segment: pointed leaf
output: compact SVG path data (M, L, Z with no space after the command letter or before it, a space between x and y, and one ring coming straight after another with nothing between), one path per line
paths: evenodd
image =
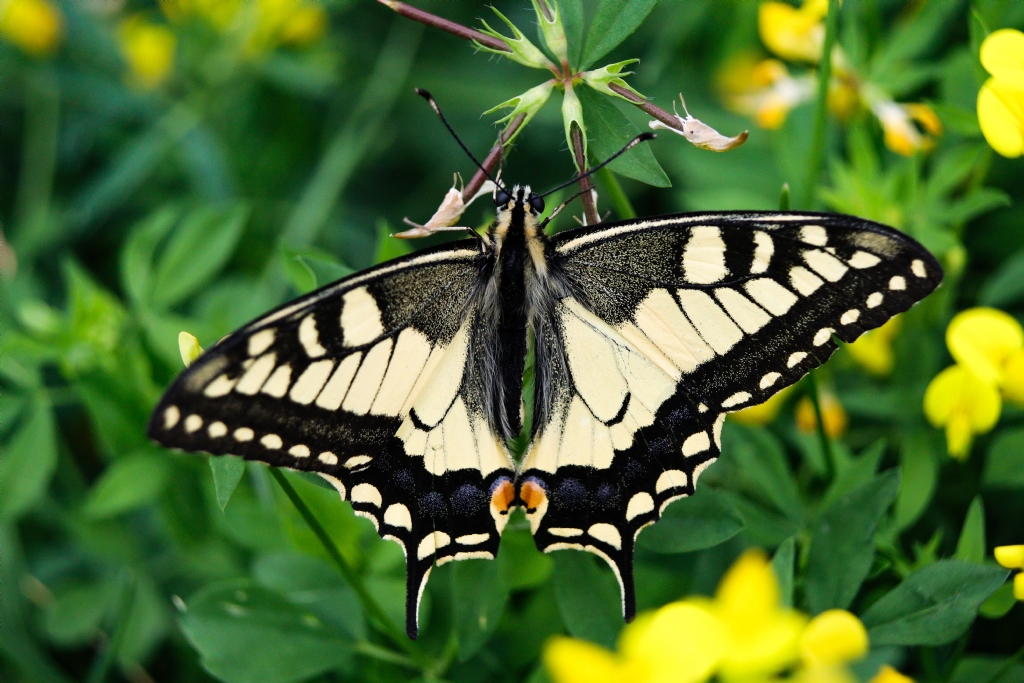
M219 507L223 511L226 507L233 493L245 472L245 462L241 457L226 455L222 456L212 456L208 459L213 478L216 497Z
M452 572L451 596L455 623L455 628L459 643L459 661L467 661L480 650L494 632L498 625L508 599L508 591L500 581L498 564L495 560L474 559L453 563Z
M957 545L954 555L955 559L980 564L984 562L986 553L985 528L985 515L982 501L980 495L975 497L969 507Z
M0 463L0 519L7 521L13 520L31 507L45 493L57 463L57 451L56 428L50 406L43 399L35 399L32 405L32 412L6 445Z
M657 4L659 0L603 0L590 26L583 52L582 68L588 68L610 52L632 34L647 17Z
M610 571L602 571L597 563L602 561L590 553L572 550L560 550L552 554L555 563L554 576L554 587L556 599L563 621L571 635L611 648L614 643L622 622L620 592Z
M660 553L680 553L701 550L718 545L733 537L744 528L743 519L726 496L709 487L699 487L694 495L671 504L659 522L643 531L638 538L638 545L649 551Z
M604 161L620 150L641 131L620 111L612 100L588 87L579 86L574 90L583 106L584 118L590 138L589 157L595 164ZM656 187L668 187L672 185L650 148L649 143L643 142L623 155L607 166L616 173Z

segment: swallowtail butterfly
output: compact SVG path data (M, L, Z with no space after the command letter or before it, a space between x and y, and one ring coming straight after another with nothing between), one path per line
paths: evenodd
M218 342L180 375L158 404L149 426L149 436L167 447L242 457L323 476L385 538L402 545L407 565L407 633L416 638L419 602L432 566L454 560L495 557L511 510L523 507L540 551L574 548L591 552L606 560L619 580L625 619L634 615L633 551L639 531L657 521L669 503L693 493L700 474L718 457L724 414L762 402L828 359L840 341L850 342L921 300L941 283L942 268L923 246L890 227L845 215L805 212L734 212L681 214L608 223L547 236L538 220L544 200L527 186L498 187L496 220L480 238L451 242L365 270L285 304ZM515 463L506 444L522 430L524 369L530 337L536 354L532 440L521 463Z

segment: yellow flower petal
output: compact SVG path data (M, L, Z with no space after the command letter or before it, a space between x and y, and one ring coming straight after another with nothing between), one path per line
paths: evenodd
M930 383L924 397L924 413L934 427L946 427L947 445L950 455L957 457L966 457L973 435L990 430L998 420L1001 409L1001 399L995 387L978 379L974 374L958 364L941 371Z
M177 39L174 33L165 26L149 23L137 15L124 21L120 28L120 47L130 69L132 83L146 89L154 88L164 81L170 73L173 67Z
M997 385L1002 383L1004 362L1014 352L1024 348L1024 330L1014 318L1005 312L993 308L979 307L966 310L955 316L947 328L946 341L951 354L957 362L969 370L980 380Z
M925 130L932 135L940 135L943 131L943 127L940 119L930 107L924 104L917 103L903 105L910 118L920 123Z
M843 664L863 657L868 652L868 636L865 627L857 617L845 610L834 609L823 612L812 619L801 636L800 643L801 657L810 664L827 665Z
M1004 370L1002 391L1005 398L1018 404L1024 405L1024 349L1012 353L1004 364L1003 369Z
M759 6L759 32L762 40L769 50L784 59L815 62L820 59L824 41L824 26L821 20L824 15L821 10L822 4L827 9L827 3L815 2L809 3L799 10L784 2L765 2Z
M620 640L620 652L632 667L631 671L634 676L643 674L644 678L624 677L620 681L644 680L648 683L697 683L706 680L719 665L724 655L728 639L724 625L710 610L698 601L689 600L669 604L650 615L645 615L626 628Z
M620 683L625 680L625 669L612 653L598 646L588 642L564 637L554 637L545 647L543 657L545 665L552 680L556 683Z
M876 676L871 679L870 683L914 683L913 679L902 674L895 669L888 665L883 665Z
M793 679L793 683L856 683L858 679L851 674L845 667L841 666L816 665L804 669Z
M994 556L997 562L1002 566L1009 569L1019 569L1024 568L1024 545L1012 545L1008 546L1002 546L994 548Z
M53 51L60 41L63 30L62 15L56 7L46 0L9 0L5 3L0 3L0 33L26 53L37 57L45 55Z
M847 415L842 405L834 395L829 392L822 392L820 396L820 405L823 415L825 433L831 438L837 438L845 432L848 421ZM805 433L812 434L817 432L817 418L811 398L805 395L797 405L795 416L798 429Z
M204 352L195 336L185 331L180 331L178 339L179 351L184 365L187 367Z
M1007 81L990 78L979 91L977 102L977 110L980 127L986 140L995 151L1004 157L1015 158L1024 154L1024 88Z
M1024 33L1014 29L1000 29L990 34L983 42L980 49L980 60L985 69L993 76L1013 80L1020 79L1024 82Z
M886 376L891 373L895 359L892 344L902 324L902 318L898 316L893 318L877 329L868 331L854 342L844 347L854 360L872 374L878 376Z
M1013 593L1015 598L1019 601L1024 601L1024 572L1015 574L1013 581Z

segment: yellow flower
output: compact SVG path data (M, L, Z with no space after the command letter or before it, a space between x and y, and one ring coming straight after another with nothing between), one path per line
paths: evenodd
M1001 29L990 34L981 45L980 54L981 63L991 75L979 92L977 103L978 118L984 136L992 148L1001 155L1012 158L1024 155L1024 33L1014 29Z
M895 359L893 348L893 342L902 324L901 319L898 315L880 327L869 331L864 334L853 343L846 346L846 350L853 358L857 362L870 373L877 376L886 376L890 374L893 368Z
M835 395L827 391L822 391L819 398L824 424L824 432L831 438L837 438L845 432L848 421L844 408ZM798 429L805 433L812 434L817 432L817 419L812 400L807 396L803 396L796 408L795 416Z
M812 619L801 636L800 643L801 656L805 663L814 666L833 666L843 664L863 657L868 651L868 636L865 627L857 617L845 610L834 609L825 611Z
M730 419L742 424L757 426L761 426L769 424L775 420L794 388L792 385L779 391L763 403L728 414Z
M792 109L813 97L815 89L815 78L811 75L796 78L791 76L783 63L775 59L768 59L757 62L742 57L730 61L720 73L718 80L719 87L723 92L726 104L733 111L753 117L757 125L766 129L777 129L781 127Z
M939 373L929 384L924 397L924 413L934 427L945 427L948 453L960 460L967 458L974 434L984 433L992 429L998 420L1001 410L1001 398L995 386L980 379L969 370L960 365L953 365Z
M866 99L883 128L885 145L892 151L904 156L909 156L919 151L929 151L934 145L933 139L919 130L914 122L919 123L926 133L933 136L942 134L941 122L932 110L924 104L898 104L876 90L865 85L865 90L869 93Z
M0 34L31 56L39 57L51 53L59 43L63 29L62 15L56 7L46 0L9 0L0 3Z
M180 21L193 17L199 17L205 20L218 29L222 30L227 28L235 19L241 6L242 0L160 0L160 7L166 17L172 21Z
M1024 545L1013 545L1009 546L1002 546L994 548L994 556L997 562L1002 566L1009 569L1020 569L1024 568Z
M954 317L947 328L946 337L947 345L953 358L981 380L999 386L1007 385L1009 378L1007 368L1010 361L1018 363L1020 355L1024 352L1024 328L1009 314L994 308L978 307L963 311ZM1014 374L1019 371L1014 366Z
M152 89L164 82L173 69L177 39L174 33L165 26L148 22L140 16L136 15L122 22L119 33L121 51L127 61L130 71L129 81L138 87L145 89Z
M248 48L251 55L268 51L282 43L305 45L320 39L326 29L327 19L325 11L318 5L297 0L257 0L254 5L256 16L256 26L248 42Z
M281 30L281 38L284 43L296 45L306 45L318 41L326 31L327 23L327 14L320 5L307 4L298 8L283 24Z
M877 674L871 679L870 683L914 683L913 679L900 673L895 669L888 665L883 665Z
M775 54L785 59L800 61L817 62L821 57L824 41L825 30L822 20L827 14L828 0L806 0L799 9L783 2L764 2L759 8L758 26L761 38L765 45Z

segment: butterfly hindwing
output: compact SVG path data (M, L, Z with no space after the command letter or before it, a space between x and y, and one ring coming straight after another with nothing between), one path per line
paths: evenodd
M494 509L492 497L501 503L514 475L506 448L487 427L480 408L480 379L467 359L473 322L477 314L480 252L463 242L423 252L349 277L288 304L242 328L208 350L178 378L157 406L149 427L149 436L165 446L217 454L234 454L276 466L318 473L332 483L358 514L371 520L381 536L401 543L407 559L407 631L415 638L419 599L432 565L454 558L495 556L508 505Z
M942 268L922 246L890 228L844 215L739 212L669 216L571 231L556 236L550 264L571 294L553 303L538 336L538 363L548 366L546 384L539 392L535 436L522 469L520 491L541 550L573 547L592 551L608 560L622 583L624 615L633 614L632 553L636 533L659 518L667 502L691 493L699 475L719 454L719 437L724 413L760 403L827 359L836 348L834 337L848 343L922 299L941 282Z

